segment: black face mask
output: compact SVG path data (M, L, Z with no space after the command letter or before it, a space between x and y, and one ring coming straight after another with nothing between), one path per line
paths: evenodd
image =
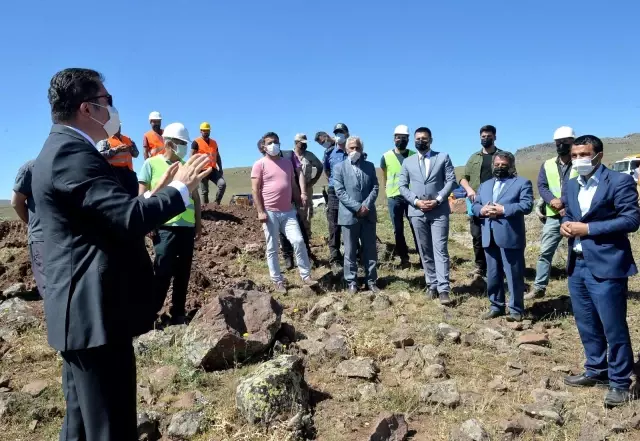
M560 156L564 156L568 155L571 151L571 149L572 145L570 144L565 143L557 145L556 144L557 154Z
M395 141L395 147L402 151L406 149L408 145L408 140L404 139L399 140Z
M481 139L481 145L485 148L489 148L493 146L493 142L495 142L491 139Z
M493 174L496 178L501 179L507 178L509 175L509 169L506 167L497 167L493 169Z
M430 143L426 141L420 140L416 140L415 143L415 147L418 151L423 152L424 152L428 151L430 147Z

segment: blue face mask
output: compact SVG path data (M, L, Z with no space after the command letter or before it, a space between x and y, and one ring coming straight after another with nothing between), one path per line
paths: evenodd
M342 133L339 133L335 135L336 142L340 145L344 145L346 142L346 135Z

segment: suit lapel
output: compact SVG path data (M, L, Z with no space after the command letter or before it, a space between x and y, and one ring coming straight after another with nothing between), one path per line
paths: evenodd
M497 200L493 202L498 202L513 184L516 180L516 178L510 178L504 182L503 186L499 194L498 195Z
M602 171L600 175L600 179L588 211L582 218L582 221L589 217L597 206L599 202L603 199L607 189L609 185L609 175L608 170L605 166Z
M432 174L436 163L438 152L432 151L430 152L429 163L430 161L429 168L429 172L426 174L425 179L425 183L426 183Z

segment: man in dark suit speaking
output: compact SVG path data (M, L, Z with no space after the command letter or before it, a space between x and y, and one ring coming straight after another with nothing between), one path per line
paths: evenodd
M45 310L49 344L61 353L63 360L63 387L67 410L60 437L60 441L136 441L136 376L132 337L150 329L155 313L152 307L152 266L142 240L145 234L185 210L186 201L208 171L202 171L208 159L202 155L193 156L184 166L173 165L163 178L163 189L133 199L119 182L110 166L95 147L97 141L114 136L119 126L119 116L98 72L86 69L64 69L51 79L48 94L54 126L35 163L32 190L41 217L47 266L45 270L48 282Z

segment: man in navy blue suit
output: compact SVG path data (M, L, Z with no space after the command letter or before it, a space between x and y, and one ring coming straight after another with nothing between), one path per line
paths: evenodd
M633 353L626 319L627 305L628 278L637 273L627 233L637 231L640 226L640 211L636 184L631 176L610 170L601 164L603 153L603 142L590 134L576 139L571 151L573 167L580 176L569 181L564 195L566 211L561 228L561 234L569 239L569 249L567 269L569 289L576 323L586 355L585 372L581 375L565 377L565 385L590 387L597 386L609 388L604 400L605 406L612 407L623 404L633 398L630 388L633 368Z
M533 189L530 181L516 176L514 155L508 152L500 151L493 156L493 178L481 184L472 207L474 215L483 219L482 230L482 245L484 249L487 263L487 290L491 304L490 311L483 315L482 319L491 319L505 315L505 298L504 275L506 275L510 296L508 321L522 321L524 313L524 283L526 234L524 216L530 213L533 207Z

